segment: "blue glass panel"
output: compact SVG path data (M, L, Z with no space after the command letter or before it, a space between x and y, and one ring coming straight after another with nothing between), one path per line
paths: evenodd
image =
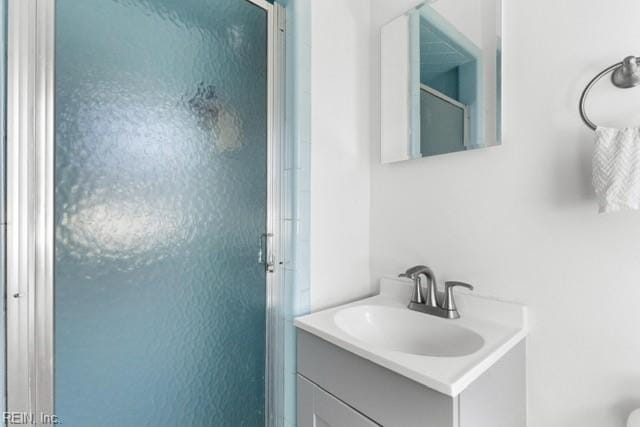
M266 230L267 85L267 12L242 0L56 0L56 161L55 204L56 238L55 293L55 409L65 426L255 426L264 425L265 270L257 263L258 236Z

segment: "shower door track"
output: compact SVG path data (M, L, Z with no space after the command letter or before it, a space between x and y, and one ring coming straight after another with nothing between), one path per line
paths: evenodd
M26 414L40 423L41 416L54 414L54 197L54 100L55 0L8 0L7 63L7 151L6 162L7 184L6 292L7 348L7 412ZM284 339L282 309L283 299L283 277L279 263L282 245L280 240L282 187L281 178L284 126L284 9L265 0L245 0L267 11L268 26L267 187L267 233L273 235L271 258L276 259L274 271L266 273L265 425L278 425L277 406L282 404L284 391L282 375Z

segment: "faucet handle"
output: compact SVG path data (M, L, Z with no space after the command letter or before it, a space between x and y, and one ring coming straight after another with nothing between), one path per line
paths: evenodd
M456 287L463 287L473 291L474 287L468 283L456 281L446 281L445 284L445 296L444 303L442 308L448 311L455 312L457 313L457 309L454 298L453 293L453 289Z
M419 273L421 271L427 267L419 265L409 269L404 273L399 274L398 277L404 278L408 278L412 280L414 286L413 295L411 299L411 303L420 304L425 304L425 298L423 294L422 289Z

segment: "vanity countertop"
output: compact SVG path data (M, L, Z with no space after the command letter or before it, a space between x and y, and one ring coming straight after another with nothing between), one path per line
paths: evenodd
M444 394L455 397L480 376L510 350L526 337L528 331L526 307L522 305L480 296L465 292L456 292L456 302L462 318L454 320L444 319L422 313L410 312L413 317L423 323L428 322L431 330L443 324L443 330L449 325L456 325L479 334L485 342L479 350L464 356L428 356L393 350L355 338L338 325L336 317L347 309L361 306L366 316L367 307L382 307L409 311L406 307L412 292L412 284L409 280L386 277L381 280L380 292L378 295L340 306L296 318L294 323L296 327L394 372ZM417 324L407 324L406 328L415 328ZM418 318L414 316L426 316Z

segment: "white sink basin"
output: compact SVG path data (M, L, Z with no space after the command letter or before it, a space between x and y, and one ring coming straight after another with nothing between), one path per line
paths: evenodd
M312 334L336 346L439 392L451 396L457 396L527 335L526 308L520 305L458 292L455 299L462 318L451 320L409 310L407 304L413 292L413 284L407 280L388 277L381 280L380 294L344 305L327 309L296 318L294 323L300 332Z
M360 305L339 310L335 313L334 318L336 325L348 335L366 344L388 350L417 355L437 357L458 357L473 354L482 348L485 340L477 333L469 329L451 324L444 321L434 322L431 316L401 308L370 305Z

